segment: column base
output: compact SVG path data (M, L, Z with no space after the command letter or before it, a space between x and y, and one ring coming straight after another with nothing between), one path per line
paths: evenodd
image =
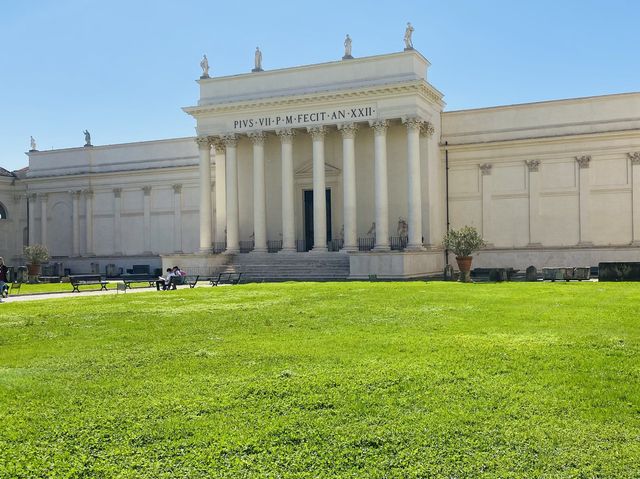
M294 247L283 247L282 249L277 252L280 254L290 254L297 253L297 249Z
M408 244L405 249L405 251L426 251L426 250L422 244Z
M345 245L344 247L340 249L340 252L343 252L347 253L352 252L357 252L359 249L357 245Z
M229 254L227 255L234 254L239 254L240 252L240 248L238 247L236 248L228 248L221 254Z
M317 247L315 246L308 252L313 253L324 253L328 252L328 248L326 246L322 247Z
M370 251L375 252L388 252L391 250L390 245L375 245L373 249Z
M253 247L255 248L250 252L250 254L259 253L268 253L268 249L266 248L257 248Z
M211 247L204 247L199 248L199 253L202 254L212 254L213 252L213 248Z

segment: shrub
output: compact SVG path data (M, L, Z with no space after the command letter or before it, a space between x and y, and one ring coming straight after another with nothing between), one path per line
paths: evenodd
M33 264L40 264L49 261L49 253L47 248L43 245L37 244L32 245L24 247L23 253L28 263Z
M464 257L469 256L474 252L485 246L485 242L475 228L470 226L465 226L458 230L453 230L448 231L443 240L443 242L446 248L451 251L458 257Z

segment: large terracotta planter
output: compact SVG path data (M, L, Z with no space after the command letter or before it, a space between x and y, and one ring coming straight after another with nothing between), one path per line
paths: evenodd
M472 263L472 256L465 256L463 257L456 257L456 261L458 265L460 272L460 276L459 280L462 282L471 282L470 276L470 272Z
M41 265L39 264L27 264L27 271L29 276L36 276L40 275L41 271Z

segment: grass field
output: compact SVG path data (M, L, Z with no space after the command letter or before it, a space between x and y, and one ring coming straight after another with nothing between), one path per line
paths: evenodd
M175 292L64 299L8 304L0 306L0 477L141 478L627 478L640 477L640 286L630 283L536 283L468 284L411 282L401 283L268 284L179 290Z

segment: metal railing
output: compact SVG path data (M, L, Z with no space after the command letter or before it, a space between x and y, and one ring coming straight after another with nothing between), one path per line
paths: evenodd
M239 241L240 254L241 253L247 253L251 252L254 248L254 242L255 241L252 240L248 241Z
M267 243L267 248L269 253L274 253L280 251L282 248L283 241L281 240L268 240Z

